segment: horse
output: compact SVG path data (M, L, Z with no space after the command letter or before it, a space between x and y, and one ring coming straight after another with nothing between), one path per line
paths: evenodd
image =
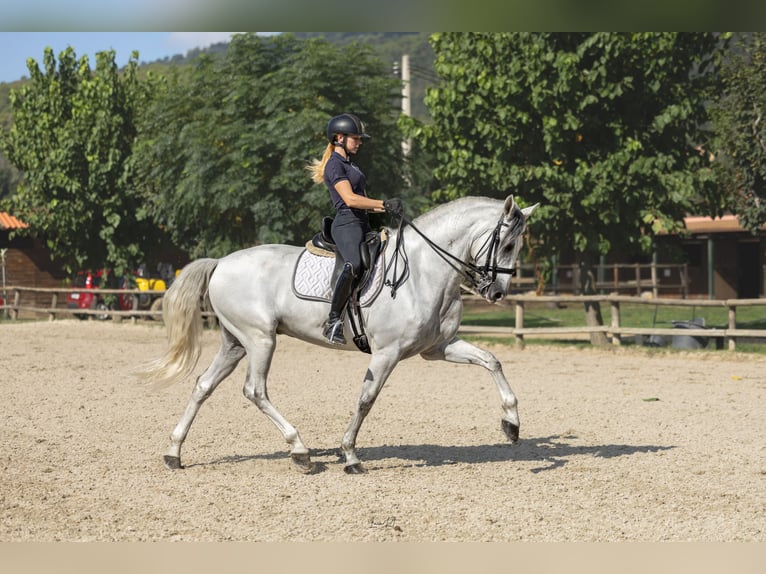
M500 393L502 410L501 429L512 444L519 439L518 402L495 355L457 337L463 310L460 286L468 286L491 304L506 297L523 242L527 219L537 205L521 209L510 194L505 200L470 196L444 203L410 221L403 216L397 229L387 229L389 236L383 251L391 297L383 290L370 305L360 310L368 339L370 359L352 419L341 440L339 456L346 474L366 473L355 451L358 433L388 377L400 361L418 355L427 360L444 360L456 363L480 365L489 371ZM311 473L317 469L296 428L278 411L267 395L267 379L278 333L333 349L359 352L349 340L345 345L329 344L321 332L328 313L328 303L302 300L291 289L292 273L303 247L280 244L265 244L236 251L218 259L200 257L184 267L163 298L163 318L168 340L165 354L141 368L146 381L163 387L191 376L201 353L202 307L206 305L214 314L220 329L220 347L208 368L198 377L182 417L173 430L163 463L170 469L181 469L181 447L201 406L246 355L248 367L243 392L281 432L290 449L290 458L300 472Z

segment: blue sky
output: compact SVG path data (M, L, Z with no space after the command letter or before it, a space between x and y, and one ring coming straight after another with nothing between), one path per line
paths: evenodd
M56 55L68 46L73 46L77 58L87 54L92 68L96 65L95 54L100 51L114 49L116 53L116 63L121 67L127 64L132 51L137 50L139 54L139 62L149 62L178 54L184 55L191 49L205 47L215 43L228 41L232 33L228 32L0 32L0 82L11 82L30 75L26 65L27 58L31 57L41 66L45 47L51 47Z

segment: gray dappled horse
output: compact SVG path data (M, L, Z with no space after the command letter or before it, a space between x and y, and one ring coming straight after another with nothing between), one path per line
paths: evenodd
M517 401L497 359L490 353L456 337L462 316L461 285L467 283L489 302L499 301L507 294L523 239L527 218L537 206L521 209L510 195L505 201L481 197L467 197L443 204L390 233L384 253L390 274L392 259L401 256L394 268L406 260L409 275L387 284L396 286L395 298L384 291L362 312L371 353L355 412L340 444L346 473L364 472L356 452L356 440L361 426L393 368L402 360L420 354L422 358L480 365L489 370L499 390L503 412L502 429L512 443L519 439ZM206 296L220 324L221 345L211 364L198 379L184 413L171 435L171 443L163 460L168 468L181 468L181 448L200 406L246 355L249 363L243 392L279 429L290 446L291 460L305 473L315 468L297 430L280 413L267 397L267 377L278 333L335 349L356 350L351 340L346 346L329 345L321 333L328 313L327 304L298 298L291 289L292 274L303 247L283 245L261 245L232 253L220 259L201 258L187 265L164 296L163 315L168 337L168 349L163 356L145 367L144 376L156 384L169 384L190 376L200 355L201 303Z

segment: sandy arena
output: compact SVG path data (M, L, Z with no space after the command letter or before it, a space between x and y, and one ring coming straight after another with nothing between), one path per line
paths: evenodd
M508 445L500 428L499 396L488 372L478 367L411 359L398 365L362 428L357 444L367 475L346 476L335 454L351 415L367 365L367 355L326 350L281 337L270 374L270 399L300 431L321 471L313 475L298 474L289 460L287 446L276 428L242 395L244 361L203 407L183 448L184 470L169 471L161 463L169 435L186 405L193 381L152 393L129 372L164 351L164 330L160 324L63 320L0 324L3 400L0 452L0 541L705 541L766 541L766 358L740 354L613 349L601 350L493 347L520 402L521 441ZM217 349L218 332L206 331L200 373Z

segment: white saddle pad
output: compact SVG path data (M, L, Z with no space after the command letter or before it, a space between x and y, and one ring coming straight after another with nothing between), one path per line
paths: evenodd
M331 301L333 287L331 283L332 275L335 265L335 258L315 255L304 249L299 257L295 267L292 284L293 291L298 298L327 302ZM380 256L377 260L368 280L360 294L360 303L363 307L369 306L379 293L384 283L385 275L384 257Z

